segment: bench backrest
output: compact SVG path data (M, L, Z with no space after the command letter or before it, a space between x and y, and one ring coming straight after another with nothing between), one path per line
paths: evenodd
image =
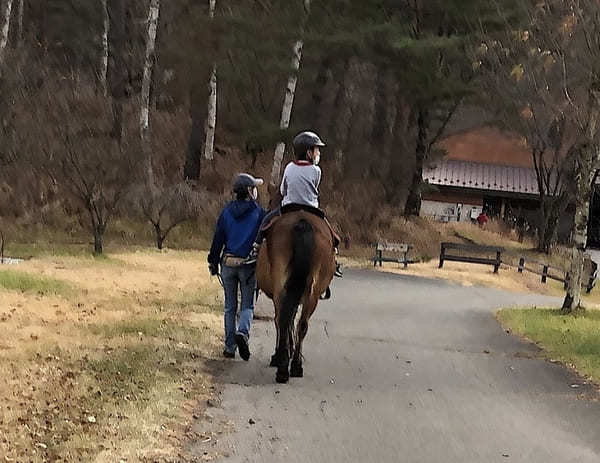
M446 250L452 250L450 249L459 250L474 252L487 252L491 253L504 252L504 248L500 247L490 246L484 246L469 244L465 244L444 242L441 247Z
M383 242L378 242L376 247L377 251L386 251L391 252L406 253L411 247L411 245L405 243Z

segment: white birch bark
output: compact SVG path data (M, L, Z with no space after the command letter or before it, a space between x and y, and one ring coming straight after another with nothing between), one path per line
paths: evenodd
M103 88L104 96L106 97L108 93L107 79L108 65L109 47L108 42L109 26L109 18L107 0L102 0L103 20L102 47L101 67L100 72L100 76L101 84Z
M571 258L568 287L562 309L566 314L581 308L581 287L583 283L584 263L584 253L587 242L589 205L594 186L592 184L596 170L600 168L600 148L597 143L591 143L589 147L578 147L574 182L575 186L575 203L576 207L572 233L572 241ZM600 128L600 93L592 90L590 97L589 119L586 128L586 139L596 141Z
M210 91L208 101L208 116L206 122L206 128L205 130L206 134L204 154L205 159L210 160L214 159L214 141L216 128L217 106L217 67L214 63L209 84ZM212 21L214 18L216 4L216 0L209 0L209 16Z
M142 144L142 148L145 156L145 166L146 182L151 186L154 179L152 165L152 152L150 144L149 109L149 101L151 80L158 22L160 7L160 0L151 0L149 8L146 47L141 97L140 126L140 132Z
M286 130L289 126L297 82L297 73L299 69L302 55L303 41L299 39L294 45L293 51L292 68L293 73L289 76L287 84L283 107L282 108L280 123L280 129ZM279 182L281 173L281 166L285 149L285 142L281 141L276 145L270 182L272 186L277 186Z
M280 129L284 130L288 128L291 116L297 81L297 73L301 63L303 44L303 39L296 41L293 48L292 69L292 73L288 79L284 101L281 114L280 125ZM276 145L270 182L272 187L277 187L279 183L281 174L281 166L285 149L285 142L281 141ZM305 17L303 21L307 20L310 10L310 0L304 0Z
M4 54L6 46L8 41L9 33L12 4L13 0L7 0L3 13L2 17L3 21L2 27L0 30L0 65L3 65L4 61Z
M23 27L24 5L24 0L19 0L18 7L17 28L17 36L19 48L22 45L23 41Z

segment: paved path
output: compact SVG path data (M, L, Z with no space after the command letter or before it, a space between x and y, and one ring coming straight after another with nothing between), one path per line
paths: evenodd
M320 305L311 323L305 346L305 377L281 386L274 383L274 370L267 367L275 339L271 322L257 321L252 342L253 356L248 364L238 360L227 365L220 377L223 383L220 407L208 409L213 420L231 420L235 430L220 440L215 448L199 442L194 449L200 457L203 451L216 449L229 455L230 462L416 462L430 463L503 462L600 462L600 403L595 402L596 392L562 367L538 358L538 348L505 333L493 318L494 310L501 306L560 303L560 301L481 288L467 288L444 282L366 271L347 271L344 279L335 281L334 299ZM198 425L198 431L211 425L204 422Z

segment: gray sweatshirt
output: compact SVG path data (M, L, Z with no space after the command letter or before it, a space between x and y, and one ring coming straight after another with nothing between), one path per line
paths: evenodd
M307 161L293 161L286 166L280 188L280 191L283 197L282 206L289 204L299 204L311 206L317 208L319 207L318 190L321 178L321 169Z

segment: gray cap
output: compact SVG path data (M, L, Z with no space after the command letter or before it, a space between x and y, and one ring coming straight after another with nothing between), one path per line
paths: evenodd
M243 173L238 175L234 183L233 188L234 192L242 192L247 191L248 188L259 186L264 183L263 179L256 178L246 173Z

